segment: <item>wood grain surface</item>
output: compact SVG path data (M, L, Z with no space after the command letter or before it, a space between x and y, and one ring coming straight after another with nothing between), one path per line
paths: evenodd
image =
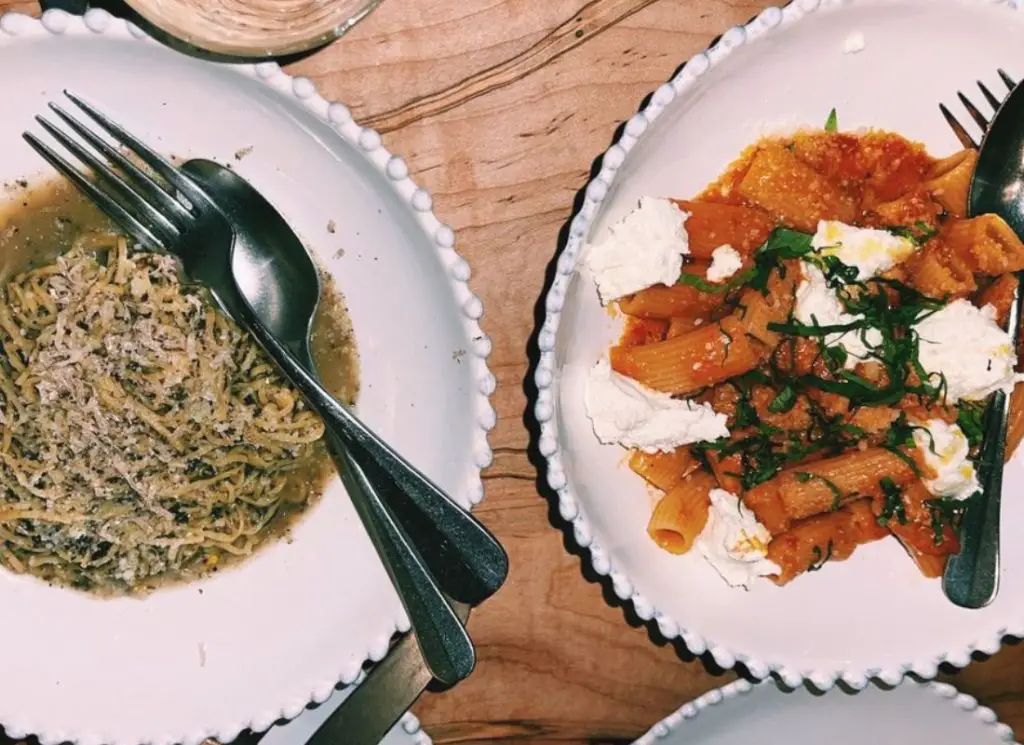
M539 491L535 454L529 449L527 362L545 276L577 192L585 185L594 159L608 146L617 126L635 112L642 98L671 75L676 67L732 24L743 22L770 3L759 0L386 0L378 11L342 41L291 66L291 72L311 76L327 98L345 101L360 122L380 129L389 148L407 158L414 180L434 193L436 214L456 230L459 248L474 267L473 287L485 303L484 327L495 343L490 364L500 383L493 401L500 419L491 439L496 457L486 476L488 494L478 513L509 550L513 564L508 585L473 616L470 628L479 650L479 667L472 677L450 693L424 696L414 709L437 743L628 743L682 703L732 678L680 653L629 616L570 550L550 505ZM944 676L991 707L1018 732L1024 732L1024 647L1015 644L959 673ZM0 0L0 10L36 11L34 3Z

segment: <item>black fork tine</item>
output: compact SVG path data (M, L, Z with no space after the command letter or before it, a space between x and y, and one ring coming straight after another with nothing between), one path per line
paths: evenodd
M995 111L1001 106L1001 101L995 96L991 92L982 81L977 81L978 86L987 102Z
M133 152L194 205L206 202L206 196L198 186L188 177L155 151L150 148L120 125L70 91L64 90L65 95L119 143Z
M989 125L989 121L962 92L958 92L958 97L960 101L964 106L972 118L984 132L986 131Z
M979 144L975 142L965 129L944 104L940 103L939 107L943 116L964 148L979 149Z
M39 115L35 119L49 134L69 151L82 163L89 167L94 174L112 186L121 196L121 201L146 223L159 236L163 236L162 246L178 238L179 227L140 195L137 189L102 161L52 123Z
M974 140L964 127L944 104L940 103L939 106L941 113L959 141L965 148L980 149L980 144ZM975 123L981 128L983 138L990 125L990 120L986 118L966 95L958 91L958 98ZM978 80L977 84L987 103L994 111L998 111L1005 99L1001 99L994 95L984 82ZM1017 85L1013 78L1000 68L997 72L1001 80L1011 93Z
M91 201L134 238L151 249L159 251L167 250L161 238L157 237L150 228L142 223L122 205L94 183L78 169L31 133L27 132L22 136L40 155L89 197Z
M179 228L192 218L185 207L147 174L95 133L57 105L51 102L48 107L56 114L72 129L98 152L114 163L123 172L130 177L134 186L146 192L149 197L157 202L162 211L175 220Z

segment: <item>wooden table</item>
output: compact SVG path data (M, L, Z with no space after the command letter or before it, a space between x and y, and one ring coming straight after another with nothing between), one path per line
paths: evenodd
M731 679L731 674L710 674L699 661L682 661L671 644L652 643L648 630L607 602L613 595L587 573L578 554L570 553L551 506L538 493L536 467L524 418L528 403L523 384L529 339L542 304L538 300L560 229L569 216L575 194L586 182L593 159L607 147L618 124L634 113L643 96L669 77L676 66L732 24L743 22L771 2L767 0L390 0L343 41L294 65L290 71L313 78L327 98L344 101L358 120L381 131L387 146L407 159L415 181L433 192L437 215L456 229L458 246L476 271L472 284L485 304L484 327L495 343L490 364L500 383L493 401L500 419L491 439L496 459L486 475L488 494L478 513L505 544L513 560L509 583L470 622L481 660L475 674L451 693L422 697L415 710L437 743L497 742L580 744L629 742L684 702ZM995 657L947 678L991 707L1020 733L1024 733L1024 647L1008 646ZM0 0L0 10L38 11L34 2Z

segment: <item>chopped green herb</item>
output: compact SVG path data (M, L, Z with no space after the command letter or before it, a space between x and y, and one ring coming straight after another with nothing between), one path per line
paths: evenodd
M715 283L710 282L696 274L682 273L676 283L677 284L690 286L695 288L701 292L712 294L722 294L727 292L731 289L742 284L742 282L736 283L735 281L739 275L734 275L731 282Z
M942 499L929 500L926 504L930 511L931 517L932 540L934 545L942 545L944 538L944 534L946 526L957 529L959 520L964 511L966 502Z
M756 410L747 398L741 398L737 403L736 409L735 422L734 426L737 428L746 428L757 424L759 420L757 415Z
M894 517L901 526L907 523L906 513L902 498L902 489L889 477L884 477L878 481L883 493L884 501L881 513L876 520L879 525L886 526Z
M787 385L780 390L767 407L769 412L774 413L785 413L791 410L795 405L797 398L795 390L791 386Z
M941 307L941 302L926 297L903 283L890 279L874 278L861 282L845 283L846 277L833 273L832 278L838 280L837 294L846 312L855 317L849 323L824 326L800 323L791 317L786 323L770 323L768 329L790 336L818 339L822 356L832 355L830 369L836 378L827 380L813 376L801 376L794 382L804 387L812 387L849 398L854 405L891 404L898 402L908 394L916 394L929 401L939 401L945 397L945 380L940 376L930 375L921 367L918 357L919 338L913 327L918 322ZM827 353L826 335L856 332L868 350L866 357L883 365L889 382L883 386L877 386L846 370L840 370L833 353ZM917 382L912 383L909 376L916 372Z
M812 235L782 227L777 227L771 233L765 242L754 255L755 263L753 268L744 273L745 284L766 294L768 281L773 271L783 271L782 260L805 257L813 250L811 245Z
M838 120L836 108L832 108L825 123L824 128L826 132L833 133L838 132Z
M820 570L831 558L834 550L834 543L830 538L824 553L819 546L814 546L812 550L814 558L808 567L807 571L812 572Z
M923 221L917 221L913 227L901 226L889 226L884 229L896 236L905 238L912 241L919 246L923 245L933 238L938 232L937 228L931 227Z
M832 346L822 345L820 351L828 369L833 373L844 368L848 358L848 354L844 347L840 345Z
M771 233L763 246L759 248L758 253L763 254L776 254L779 258L786 259L800 258L805 256L813 250L811 244L812 236L808 234L782 227L777 227Z
M958 412L957 424L963 432L972 448L977 447L981 444L984 433L985 403L981 402L974 402L963 400L957 404Z

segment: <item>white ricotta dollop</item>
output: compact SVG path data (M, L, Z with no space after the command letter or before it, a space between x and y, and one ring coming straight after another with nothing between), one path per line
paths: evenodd
M969 498L980 489L974 465L969 458L969 441L959 426L935 419L928 421L923 425L924 429L915 429L913 433L915 444L922 453L926 465L937 474L934 478L924 480L924 484L930 493L936 496L953 500L963 500Z
M602 359L590 370L585 384L584 401L587 414L591 421L595 434L603 444L617 443L628 448L638 448L648 453L667 452L683 445L703 441L712 441L729 435L726 415L716 413L709 405L674 398L669 394L648 388L627 377L614 372L607 359Z
M845 39L843 45L843 52L846 54L855 54L863 50L866 46L866 39L864 33L857 31L853 31Z
M766 558L771 535L764 526L759 523L753 512L745 507L736 495L722 489L713 489L710 493L710 506L707 523L695 543L701 553L729 585L748 587L756 578L780 574L780 567Z
M946 403L951 404L961 399L980 400L1000 389L1010 392L1015 384L1024 377L1015 372L1016 356L1009 334L998 325L995 319L995 310L990 304L980 309L964 299L958 299L920 321L915 327L920 338L919 349L919 361L928 374L942 374L946 382Z
M824 256L834 256L844 264L858 268L858 280L864 280L879 275L905 260L919 248L915 242L907 238L901 237L884 230L861 228L848 225L839 221L821 220L812 239L812 247Z
M742 256L730 244L725 244L712 251L711 263L707 271L706 278L709 282L721 282L731 277L742 268L743 263Z
M595 280L602 303L607 304L612 301L658 284L671 285L676 283L681 273L684 255L689 253L688 235L685 229L685 222L690 216L668 199L641 197L638 208L612 226L602 241L587 244L583 253L584 262Z
M862 320L862 316L847 313L835 290L829 286L821 270L812 264L803 261L801 267L803 278L798 286L793 314L796 320L807 325L829 326L850 324ZM871 348L878 346L882 340L880 332L872 328L827 334L823 340L827 346L842 346L847 352L846 368L851 369L859 362L867 358Z

